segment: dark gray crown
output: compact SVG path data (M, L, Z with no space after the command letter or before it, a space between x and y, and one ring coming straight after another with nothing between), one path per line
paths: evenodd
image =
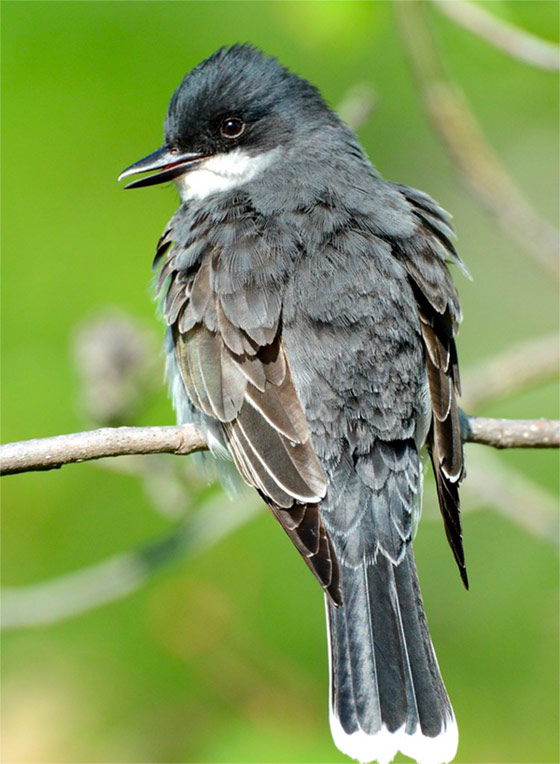
M228 150L235 146L235 142L225 141L223 147L215 145L219 135L219 125L226 118L232 116L241 117L247 124L247 132L239 141L244 147L264 149L278 145L288 140L300 129L308 130L328 122L338 122L338 118L328 107L317 89L304 79L291 72L274 58L247 44L237 44L227 48L221 48L187 74L171 99L165 123L165 137L167 145L192 150L205 151Z

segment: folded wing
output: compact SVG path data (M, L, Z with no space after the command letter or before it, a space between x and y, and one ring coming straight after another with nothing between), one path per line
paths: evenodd
M338 569L330 540L320 518L318 506L327 491L326 478L310 440L304 413L293 383L281 335L281 301L279 291L273 280L259 284L253 279L236 285L236 289L223 289L220 264L224 253L212 247L189 268L184 246L180 254L172 247L160 271L159 289L165 292L163 310L173 335L176 360L186 392L195 407L220 425L229 451L243 479L258 490L332 600L339 602ZM173 241L172 227L160 240L156 260L160 259Z

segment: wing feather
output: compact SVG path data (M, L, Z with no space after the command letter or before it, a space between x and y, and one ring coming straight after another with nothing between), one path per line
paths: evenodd
M245 404L232 426L235 431L240 430L245 437L252 451L263 466L273 477L280 487L300 502L319 502L326 492L326 484L324 474L310 443L291 445L289 441L250 405Z
M224 428L228 445L235 463L248 484L255 487L263 496L269 505L285 508L291 508L294 504L294 496L283 489L278 483L271 472L254 451L241 428L226 424Z
M446 262L453 262L467 272L451 241L454 236L448 214L427 196L415 190L401 187L418 222L414 236L399 243L396 253L406 268L416 298L425 353L429 391L432 410L432 421L428 439L428 445L436 482L438 498L447 537L464 583L468 589L468 584L462 539L459 492L458 488L465 474L462 441L457 397L460 392L460 385L455 338L461 314L457 293L446 266Z
M336 605L342 605L342 596L340 587L339 566L331 540L320 517L318 505L300 505L289 511L276 507L271 507L272 511L302 556L309 568L322 585L330 600Z
M287 248L279 258L275 217L270 216L263 227L255 226L253 213L241 196L233 210L224 208L222 217L195 210L186 226L184 214L173 219L159 242L156 264L162 263L157 290L164 292L163 309L172 331L176 361L186 391L194 407L200 411L202 422L209 420L217 434L219 429L242 478L261 493L333 603L341 604L338 561L318 508L327 490L325 475L313 447L304 412L295 388L282 339L282 302L288 264L297 256L300 247L295 234L289 243L285 229L281 232ZM431 226L441 250L447 231L429 218L436 213L428 205L423 226ZM417 262L418 279L429 282L429 264ZM438 289L434 283L429 296L435 301ZM179 234L180 245L174 243L174 226ZM216 235L215 223L220 222L220 236ZM437 304L441 314L445 309L443 302ZM236 214L235 224L227 217ZM443 400L437 410L444 412Z

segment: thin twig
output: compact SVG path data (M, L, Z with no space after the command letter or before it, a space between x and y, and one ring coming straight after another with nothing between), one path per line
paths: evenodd
M507 465L498 454L488 449L469 449L466 456L468 475L461 487L462 507L463 513L482 508L494 509L546 543L558 547L560 540L558 531L559 527L558 504L556 497L519 471Z
M371 115L376 105L376 95L371 85L365 82L356 84L349 89L337 107L337 111L342 120L354 130L357 130L367 122Z
M134 454L167 453L183 455L207 449L202 433L193 425L178 426L105 428L91 431L11 443L0 446L0 467L3 475L59 468L67 464L115 456ZM502 448L547 448L560 446L559 423L551 420L515 420L471 418L465 416L464 437L466 441Z
M464 442L491 446L499 449L514 448L558 448L560 444L560 421L543 419L531 420L494 419L478 417L467 417L468 424L464 436Z
M526 63L546 70L557 71L560 67L560 48L552 42L541 38L500 18L489 12L483 7L468 0L432 0L440 11L455 22L483 39L491 45L501 50L514 58Z
M76 616L129 595L143 586L155 572L177 560L191 557L216 543L255 516L263 505L255 495L233 506L221 493L209 501L183 524L166 537L134 551L116 555L87 568L42 583L19 587L6 587L2 589L1 606L1 626L3 630L44 625Z
M464 409L478 411L483 407L495 401L510 397L533 386L544 384L558 377L560 369L560 335L555 333L538 338L517 343L504 351L488 359L484 359L469 369L462 377L464 393L460 402Z
M474 196L494 215L506 233L518 241L533 258L550 273L558 274L558 230L539 214L521 192L486 140L481 128L461 91L446 76L432 35L425 17L426 1L394 2L405 47L422 94L427 113Z

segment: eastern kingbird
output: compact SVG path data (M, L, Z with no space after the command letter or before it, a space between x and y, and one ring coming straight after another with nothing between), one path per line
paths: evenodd
M389 762L399 750L422 764L449 762L457 752L458 732L426 624L411 542L421 512L422 480L421 450L426 447L432 462L446 534L466 586L467 580L462 543L458 488L464 472L457 394L459 381L455 336L462 311L446 264L463 265L455 250L449 215L425 193L381 179L354 134L327 105L315 87L250 45L224 47L190 71L172 96L166 117L164 146L126 169L120 177L153 173L126 186L133 189L174 180L182 202L159 241L154 263L167 326L167 375L179 423L194 422L202 428L215 455L232 459L244 481L258 491L325 590L330 651L330 725L339 750L363 762Z

